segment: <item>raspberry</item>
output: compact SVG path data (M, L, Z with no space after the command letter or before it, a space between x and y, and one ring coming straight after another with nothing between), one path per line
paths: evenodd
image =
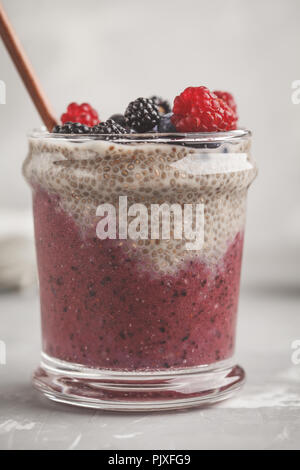
M213 92L216 96L224 101L235 113L237 112L237 108L235 100L232 94L228 92L222 91L218 91L218 90Z
M139 98L129 104L125 112L125 117L127 124L127 126L133 129L137 132L146 132L152 130L159 121L159 113L158 108L154 102L150 99L146 98Z
M235 113L223 100L219 98L206 87L202 86L200 87L188 87L178 96L174 99L172 122L175 126L178 132L207 132L228 131L236 128L237 117Z
M97 111L91 107L91 105L87 103L83 103L80 105L74 102L68 105L66 113L62 114L61 121L64 125L67 122L75 122L83 124L89 126L93 126L99 124L99 119Z

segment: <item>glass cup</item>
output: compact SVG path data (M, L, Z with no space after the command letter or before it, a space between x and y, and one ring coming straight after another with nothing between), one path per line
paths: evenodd
M29 136L29 152L23 167L24 174L32 189L36 246L39 276L42 331L42 351L41 362L33 377L34 386L50 399L79 406L128 411L184 408L218 401L228 397L242 386L245 375L243 369L235 364L234 350L247 191L257 172L256 166L250 155L251 133L245 129L230 132L202 134L138 134L97 136L63 135L35 132Z

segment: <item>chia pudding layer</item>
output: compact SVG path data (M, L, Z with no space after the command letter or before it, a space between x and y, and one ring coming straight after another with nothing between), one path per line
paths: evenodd
M68 139L32 136L28 155L23 168L24 174L32 189L41 302L43 351L51 357L94 368L126 371L159 370L207 365L230 358L233 354L238 300L247 190L256 174L256 167L250 156L250 137L246 132L241 137L221 140L218 144L196 146L191 144L175 145L153 141L141 142L106 141L95 139ZM202 249L186 250L186 239L150 240L110 239L100 240L96 235L97 221L96 210L99 205L106 203L114 205L118 216L119 196L127 196L128 204L140 203L149 208L154 204L202 204L204 209L204 233Z

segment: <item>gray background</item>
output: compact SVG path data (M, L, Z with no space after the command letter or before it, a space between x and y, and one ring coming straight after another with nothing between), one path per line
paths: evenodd
M292 81L300 78L298 54L300 43L300 2L296 0L209 0L185 0L146 1L136 0L85 0L3 0L4 4L57 114L60 115L70 101L90 101L99 111L103 120L114 112L123 111L129 101L139 96L160 94L171 100L188 85L206 85L210 88L233 91L238 104L241 125L248 127L254 132L253 151L260 169L259 177L253 185L249 199L247 238L245 254L247 266L243 278L251 283L295 284L300 258L300 152L300 105L291 104ZM0 78L7 83L7 105L0 105L0 149L1 157L0 186L0 208L27 208L31 204L29 191L22 178L20 168L26 153L26 131L40 125L40 120L4 48L0 44Z
M61 114L70 101L88 101L98 108L102 119L124 109L129 101L139 96L159 94L171 100L188 85L200 85L232 91L238 103L241 124L254 131L253 152L261 171L250 191L248 221L238 331L237 358L247 371L248 381L242 393L234 399L212 408L193 410L186 413L126 415L77 410L52 404L38 398L30 384L30 377L39 360L40 343L38 294L35 288L22 291L0 293L0 339L7 344L7 365L0 366L0 448L9 449L66 449L129 449L270 448L299 449L300 366L291 361L291 343L300 337L300 131L300 105L291 104L292 82L300 78L299 53L300 47L300 0L150 0L2 0L57 114ZM30 193L21 175L21 165L26 153L26 132L40 125L40 120L4 48L0 42L0 78L7 84L7 105L0 105L0 235L4 233L9 216L23 234L28 218L12 211L30 211ZM4 246L0 252L0 274L18 271L24 253L30 255L29 246L20 245L18 252L13 244L10 253Z

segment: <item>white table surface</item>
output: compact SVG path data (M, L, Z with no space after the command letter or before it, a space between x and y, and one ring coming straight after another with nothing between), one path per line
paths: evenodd
M31 374L39 359L40 338L39 325L39 311L37 293L33 290L20 293L0 294L0 340L5 341L7 348L7 365L0 365L0 449L105 449L109 450L156 449L300 449L300 365L293 365L291 343L296 339L300 339L300 301L299 286L282 288L278 285L260 290L242 289L240 307L237 353L238 361L247 371L247 382L242 392L234 398L216 406L205 409L195 409L183 412L128 414L111 413L70 407L53 403L41 397L31 387Z

